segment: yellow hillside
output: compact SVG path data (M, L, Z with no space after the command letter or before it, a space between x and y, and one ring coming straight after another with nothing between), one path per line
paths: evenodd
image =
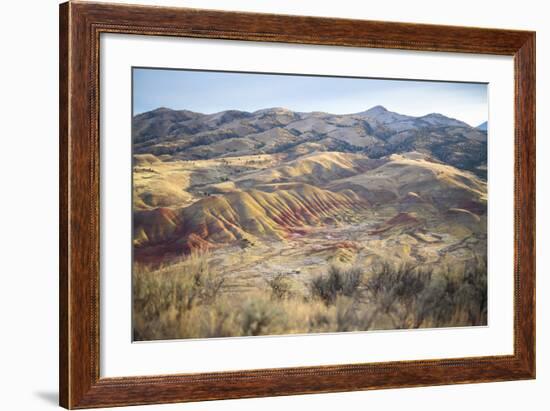
M436 162L417 153L411 153L406 155L392 155L386 163L376 168L354 176L334 181L327 187L334 191L339 191L345 188L354 190L376 204L385 203L409 196L413 193L431 202L440 207L457 207L461 202L472 201L486 203L486 183L470 172L464 171L451 166Z
M141 235L140 239L157 238L162 231L159 227L165 225L166 240L176 231L179 239L184 243L187 235L194 234L214 244L227 243L251 237L267 237L283 239L294 231L304 227L321 225L327 219L338 219L341 211L358 210L366 208L366 203L351 192L335 193L305 184L295 184L286 189L269 192L254 190L236 192L204 198L187 207L180 210L177 217L178 227L173 229L173 219L156 218L152 225L138 225L135 231ZM153 232L147 231L155 227Z

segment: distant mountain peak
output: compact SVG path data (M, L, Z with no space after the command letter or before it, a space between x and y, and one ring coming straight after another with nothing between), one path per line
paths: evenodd
M411 119L412 117L394 112L389 110L385 107L381 105L377 105L365 111L357 114L358 115L382 124L386 124L393 123L401 121L405 121Z
M293 111L284 107L272 107L268 108L257 110L253 112L254 114L273 113L279 113L277 114L284 113L293 113Z
M487 131L488 127L488 122L486 121L482 123L477 126L476 129L482 131Z
M172 113L176 115L189 114L195 114L199 115L202 113L198 113L185 109L175 109L167 107L162 106L153 110L142 113L143 114L152 115L156 115L168 113Z
M433 112L418 118L418 119L429 123L435 126L454 126L467 127L471 127L470 125L460 120L450 117L448 117L440 113Z
M447 118L443 114L435 112L422 116L421 118Z
M369 114L374 115L388 112L388 111L384 106L380 105L375 105L377 106L374 106L364 112L365 114Z

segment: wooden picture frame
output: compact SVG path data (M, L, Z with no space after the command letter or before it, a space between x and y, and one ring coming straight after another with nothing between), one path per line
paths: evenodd
M535 378L535 32L413 24L198 10L194 9L68 2L60 5L60 328L60 405L69 409L115 406L361 390L528 379ZM101 33L123 33L127 34L241 40L447 52L476 53L513 56L515 67L515 160L514 351L513 355L450 359L325 366L169 375L148 377L100 378L99 365L100 342L99 337L99 210L99 53Z

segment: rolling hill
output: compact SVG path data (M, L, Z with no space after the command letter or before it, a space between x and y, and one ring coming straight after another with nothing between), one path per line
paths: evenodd
M373 234L386 235L394 225L401 230L410 226L395 224L406 217L417 222L419 227L440 226L447 220L450 231L465 233L480 233L485 229L486 200L486 183L473 173L455 168L418 152L395 154L378 159L371 159L361 153L320 152L301 156L268 155L195 161L176 161L161 162L151 155L137 155L139 165L147 161L147 169L135 168L135 180L139 182L133 196L148 205L135 204L134 225L134 241L136 258L148 261L189 253L197 249L210 249L235 244L251 244L266 241L285 241L297 233L305 233L314 227L338 227L350 222L373 219L373 212L386 217L369 230ZM225 181L217 182L216 174L232 175L230 170L251 163L255 164ZM169 182L180 182L179 197L174 193L176 186ZM194 163L198 169L182 167ZM142 180L142 173L150 178Z

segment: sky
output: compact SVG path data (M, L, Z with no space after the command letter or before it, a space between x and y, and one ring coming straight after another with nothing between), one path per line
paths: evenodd
M488 119L487 84L425 81L292 75L230 72L217 72L161 69L133 68L133 93L134 115L161 107L184 109L207 114L233 109L252 112L264 108L281 107L300 112L321 111L336 114L347 114L360 112L381 104L388 110L407 115L420 116L432 113L438 113L461 120L475 127Z

